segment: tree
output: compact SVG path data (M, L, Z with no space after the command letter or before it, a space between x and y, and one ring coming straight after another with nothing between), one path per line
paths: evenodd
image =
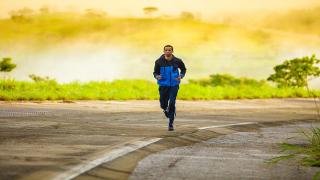
M0 61L0 71L7 72L9 72L16 67L16 64L11 63L12 59L8 57L5 58L4 57L2 61Z
M0 72L9 72L13 70L16 66L16 64L11 63L11 61L12 59L8 57L5 58L4 57L2 61L0 61Z
M107 15L107 13L103 11L95 9L86 9L85 12L86 10L85 16L91 18L105 18Z
M316 66L316 65L320 63L320 59L316 59L315 54L310 57L306 56L306 57L291 59L293 60L287 60L282 64L278 65L274 67L275 73L271 75L267 78L268 81L272 81L276 83L277 83L278 87L304 87L308 85L308 77L319 77L320 75L320 68Z
M143 8L144 13L148 16L152 16L154 12L155 13L157 10L158 12L158 8L153 6L151 6Z
M34 11L31 9L26 7L21 9L20 9L16 11L12 11L8 13L10 14L12 20L16 22L28 22L30 21L30 17L34 14Z
M39 10L40 13L42 14L46 14L50 13L50 8L47 6L42 6Z
M24 16L31 16L34 12L34 10L30 8L26 7L23 8L18 10L17 13Z
M48 76L42 77L34 74L30 74L29 77L30 78L35 82L47 82L51 80Z
M187 19L191 20L195 19L195 15L194 17L193 13L185 11L183 11L182 13L181 11L180 18L183 19Z

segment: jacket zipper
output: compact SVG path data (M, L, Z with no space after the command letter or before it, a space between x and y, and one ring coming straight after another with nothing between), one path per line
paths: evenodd
M172 70L170 68L170 88L171 86L171 82Z
M172 70L170 70L170 81L169 81L169 85L171 87L171 76L172 76ZM169 62L166 61L166 63L168 65ZM168 69L167 67L166 69ZM167 66L168 67L168 66Z

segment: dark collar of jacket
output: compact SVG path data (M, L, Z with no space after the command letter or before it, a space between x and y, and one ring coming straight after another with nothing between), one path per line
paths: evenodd
M159 58L159 60L163 60L168 61L165 59L165 55L163 53ZM173 54L172 57L173 55L172 60L169 61L176 60L177 59Z

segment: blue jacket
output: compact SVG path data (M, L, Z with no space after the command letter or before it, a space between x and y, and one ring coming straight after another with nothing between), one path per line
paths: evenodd
M164 54L160 57L160 58L155 61L154 71L153 74L156 79L157 74L158 75L161 75L162 78L159 80L157 80L158 85L161 86L176 86L180 84L180 81L175 79L179 77L179 75L182 79L185 75L186 71L185 65L182 60L174 56L173 57L170 61L166 60ZM179 69L178 71L179 68L181 72L179 74Z

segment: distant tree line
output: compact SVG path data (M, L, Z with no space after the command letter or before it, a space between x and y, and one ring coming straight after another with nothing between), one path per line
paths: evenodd
M47 6L44 6L36 10L26 7L16 10L10 11L9 13L11 20L15 21L16 22L29 22L32 20L32 16L37 14L46 15L55 12ZM106 11L90 8L84 10L84 16L91 18L104 18L108 15ZM144 13L145 16L149 18L156 17L169 17L171 16L161 15L156 16L157 12L159 12L158 8L154 6L147 6L142 9ZM194 14L191 12L186 11L182 11L178 17L179 18L183 20L192 20L196 18Z
M286 87L308 87L308 81L314 78L318 78L320 75L320 60L315 57L317 56L313 55L311 57L307 56L300 58L296 58L289 60L284 61L282 64L277 65L273 68L275 72L268 77L267 80L276 83L279 88ZM266 81L264 80L259 81L254 79L248 78L236 78L228 74L215 74L210 76L210 78L205 80L190 80L191 83L199 84L204 86L208 85L217 86L223 86L227 85L232 86L239 86L243 85L260 86L266 84ZM8 73L12 71L17 65L12 62L12 58L8 57L4 57L0 62L0 72ZM33 74L28 75L32 80L36 82L48 81L55 80L48 77L49 76L43 77Z

